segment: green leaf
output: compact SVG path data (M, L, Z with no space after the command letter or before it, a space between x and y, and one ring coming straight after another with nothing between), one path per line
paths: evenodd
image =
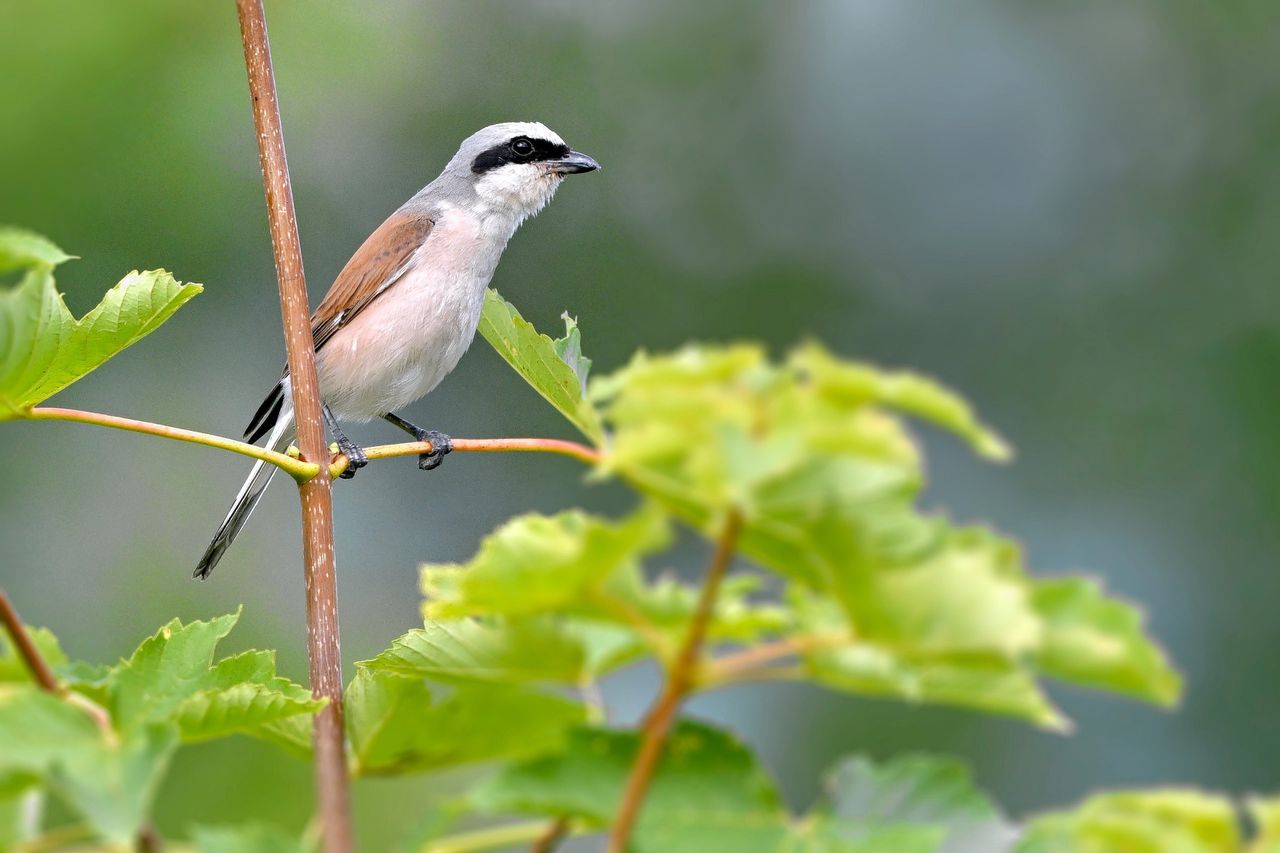
M593 361L583 355L581 347L581 335L576 318L565 312L561 315L566 327L565 336L552 341L554 350L561 360L567 364L578 378L580 387L580 394L585 397L589 375Z
M676 648L695 612L699 591L669 578L647 581L639 557L669 543L670 530L662 513L649 506L618 523L572 510L552 517L529 515L512 520L485 539L475 557L464 565L425 566L422 575L427 626L409 633L369 665L423 677L583 683L642 656L646 650L666 656ZM748 601L759 588L758 578L731 576L724 584L707 634L712 641L749 642L781 631L790 621L784 608ZM468 616L483 616L484 622L464 622Z
M669 739L638 819L632 844L634 851L674 851L728 850L773 853L804 851L852 851L856 853L936 853L939 849L1006 850L1016 834L986 797L976 789L966 768L956 760L915 755L901 757L878 766L860 757L842 761L827 777L825 797L806 815L794 818L782 805L774 784L748 749L731 735L706 725L682 721ZM576 730L563 752L508 767L474 788L469 801L482 814L523 813L570 818L601 829L612 823L638 747L638 733L603 729Z
M666 635L667 645L674 647L684 636L697 608L701 590L669 576L660 576L652 581L647 580L638 566L624 566L603 584L598 597L606 605L599 615L604 618L629 619L632 625L639 616L649 629ZM751 597L762 590L762 580L758 575L731 574L722 581L707 632L707 639L712 642L750 643L778 635L792 626L793 616L787 608L778 605L752 602ZM608 609L613 604L622 604L620 608Z
M828 774L826 781L826 802L818 804L809 820L810 835L848 842L865 842L870 839L894 837L900 845L913 827L916 832L915 841L924 849L935 850L944 845L959 850L1006 850L1016 834L984 794L975 787L967 767L956 759L922 755L904 755L878 766L862 756L845 759Z
M740 851L775 850L787 833L786 815L774 784L742 742L719 730L693 722L682 722L671 733L633 835L635 851L733 850ZM489 812L517 812L581 818L601 828L613 820L640 738L635 732L583 728L573 733L563 754L536 759L506 768L471 794L478 809Z
M262 727L290 717L313 714L321 709L325 703L312 697L306 689L282 679L273 679L290 685L287 689L256 683L238 684L228 688L197 693L176 708L176 719L184 741L191 742L206 740L237 734L258 734Z
M180 284L167 271L132 272L110 290L98 305L77 322L55 288L51 267L46 265L31 270L16 288L0 293L0 419L20 416L27 410L91 372L113 356L161 326L181 305L203 290L199 284Z
M1033 587L1034 605L1044 620L1046 631L1043 646L1037 656L1037 664L1045 673L1082 685L1113 690L1167 706L1176 704L1181 692L1181 679L1158 646L1142 634L1142 615L1136 607L1103 596L1096 582L1079 577L1037 581Z
M29 773L38 777L56 795L88 821L105 838L120 845L129 844L145 819L169 760L178 743L175 726L157 725L135 728L123 734L102 732L84 710L29 685L0 686L0 771Z
M575 322L566 318L566 337L556 341L541 334L495 291L491 289L487 291L478 330L505 361L532 387L594 443L599 444L603 439L603 430L597 413L584 396L583 385L591 362L581 356L580 333Z
M586 676L586 659L580 642L543 620L514 623L498 626L467 619L452 621L428 621L422 629L415 629L396 639L386 651L360 665L374 671L444 681L487 681L522 683L555 681L576 684Z
M278 828L259 824L251 824L247 826L229 827L196 827L192 834L196 849L200 853L307 853L315 847L292 834Z
M0 682L28 682L32 681L30 671L5 632L0 632ZM67 658L53 633L46 628L28 628L28 632L41 657L49 664L50 668L56 670L67 665Z
M517 687L477 684L461 685L445 696L434 696L423 680L361 667L346 692L346 708L354 773L365 775L430 770L489 760L523 758L561 748L568 730L585 719L582 706L559 697Z
M67 254L52 242L43 236L30 231L9 226L0 226L0 273L8 272L16 269L28 269L36 267L54 267L75 257Z
M139 646L130 659L108 673L106 688L114 721L123 730L160 722L176 722L184 740L197 741L239 733L264 736L263 727L297 715L312 714L324 705L305 688L275 674L274 652L251 651L213 663L216 644L228 634L239 617L238 612L206 622L196 621L185 625L175 619Z
M895 409L932 423L965 439L980 456L996 461L1005 461L1012 457L1012 450L995 431L983 425L965 400L929 378L907 371L886 372L866 364L839 360L816 343L798 348L791 356L791 365L824 397L841 406L859 406L871 403Z
M645 553L656 550L669 542L669 530L661 514L643 511L617 524L574 510L553 516L525 515L509 521L484 540L476 556L465 565L425 565L420 579L427 600L423 609L428 620L490 614L521 615L541 614L580 600L586 590Z
M885 556L858 561L859 570L836 576L836 596L824 596L794 585L790 595L800 623L807 633L847 639L821 645L804 656L812 677L831 687L922 702L953 704L1018 716L1048 728L1063 729L1067 723L1038 688L1029 655L1040 648L1044 630L1022 572L1017 548L980 528L950 530L930 547L903 559Z
M1015 849L1020 853L1055 853L1062 850L1099 852L1121 850L1131 853L1233 853L1242 847L1233 805L1227 799L1188 789L1167 789L1152 791L1127 791L1095 795L1073 810L1045 815L1031 821Z

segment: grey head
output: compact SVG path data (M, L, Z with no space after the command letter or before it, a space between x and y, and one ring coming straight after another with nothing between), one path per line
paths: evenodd
M433 196L436 201L448 201L466 198L492 213L523 219L536 213L549 201L565 176L592 171L601 168L594 159L570 148L558 134L538 122L507 122L487 126L468 137L437 179L423 191L423 195Z

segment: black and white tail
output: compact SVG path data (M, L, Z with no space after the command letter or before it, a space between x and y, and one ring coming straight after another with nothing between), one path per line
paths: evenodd
M236 497L226 517L217 530L192 576L202 580L208 577L250 517L278 468L274 465L258 460ZM266 435L266 447L282 453L293 440L295 431L292 407L285 404L290 390L286 378L268 396L246 431L246 439L254 442Z

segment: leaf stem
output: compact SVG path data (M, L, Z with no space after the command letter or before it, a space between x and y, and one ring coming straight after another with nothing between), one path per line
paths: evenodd
M745 673L768 673L783 672L781 668L769 668L764 666L780 659L791 657L810 651L847 644L850 640L848 632L826 632L814 634L799 634L722 656L708 664L698 678L699 689L712 689L727 683L737 683Z
M608 850L612 853L624 853L677 712L683 701L695 686L699 659L713 612L720 585L734 554L742 524L742 516L736 510L730 512L718 537L711 563L704 579L699 601L686 636L675 661L668 671L661 693L644 721L641 744L627 781L622 799L610 836Z
M520 823L503 825L452 835L430 841L423 846L422 853L468 853L506 847L526 842L536 842L544 832L546 825L545 821L531 821ZM571 834L574 830L571 824L566 824L565 830Z
M350 853L354 848L343 717L343 691L337 603L331 480L328 469L332 461L326 442L304 270L288 168L263 0L236 0L277 276L299 449L304 460L322 465L319 473L299 486L302 515L309 671L313 695L329 700L314 718L314 764L322 844L326 853Z
M32 675L33 679L43 690L58 695L62 695L62 689L49 666L41 654L4 590L0 588L0 618L18 653Z
M34 681L41 689L55 695L81 710L93 720L107 742L114 744L118 737L112 726L109 713L104 708L85 696L67 689L57 679L33 640L4 590L0 588L0 619L20 656L31 673Z
M210 434L118 416L58 407L37 407L28 411L24 417L34 420L53 420L92 424L139 433L148 434L225 450L274 464L291 475L297 482L304 482L318 475L319 465L307 462L244 442Z
M570 819L566 817L561 817L544 826L543 831L534 841L530 848L530 853L552 853L570 830L571 823Z

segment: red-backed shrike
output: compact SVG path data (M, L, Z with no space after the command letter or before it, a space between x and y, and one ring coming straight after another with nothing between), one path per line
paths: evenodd
M506 244L522 222L544 208L565 176L599 169L595 159L570 149L558 135L538 122L490 125L466 139L440 175L383 222L349 260L312 316L318 375L326 422L350 464L345 478L367 463L363 451L341 432L338 421L366 422L381 417L420 440L431 440L433 451L418 460L423 469L434 468L451 448L448 436L414 426L394 413L430 392L455 367L475 335L486 290ZM277 469L262 461L256 463L193 574L202 579L210 574L249 517ZM284 451L295 436L288 369L257 411L244 436L253 443L265 437L267 446Z

